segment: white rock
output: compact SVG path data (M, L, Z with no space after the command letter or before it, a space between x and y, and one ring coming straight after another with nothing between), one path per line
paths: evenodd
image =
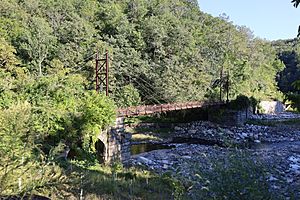
M287 183L291 183L295 181L291 178L288 178L286 179Z
M138 160L143 163L146 164L153 164L153 160L152 162L151 160L141 156L137 158L139 159Z
M189 156L182 156L182 158L187 159L191 159L193 157Z
M161 163L165 164L169 164L170 162L167 160L161 160Z
M300 157L291 156L287 159L290 161L296 163L300 161Z
M241 136L245 138L248 137L248 134L243 132L241 135Z
M188 133L191 134L196 134L197 132L197 130L189 130Z
M279 180L275 177L271 175L269 178L269 181L276 181Z
M297 174L298 176L300 173L300 165L296 164L290 164L290 171L291 171Z
M177 127L174 127L175 132L176 131L179 131L183 129L181 128L176 126Z

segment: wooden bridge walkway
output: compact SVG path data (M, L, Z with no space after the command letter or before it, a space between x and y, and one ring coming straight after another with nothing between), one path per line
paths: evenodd
M176 103L170 104L150 105L140 106L125 108L121 108L117 110L117 113L118 117L126 117L137 116L150 115L156 113L161 113L170 111L183 110L198 108L200 108L212 106L217 106L224 105L224 103L222 102L189 102L185 103Z

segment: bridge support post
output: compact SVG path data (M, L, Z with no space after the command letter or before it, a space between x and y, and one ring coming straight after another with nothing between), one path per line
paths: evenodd
M103 87L105 87L105 93L107 97L109 94L109 56L108 51L106 51L105 56L106 57L101 59L99 58L99 54L97 51L95 60L96 64L95 69L96 87L96 91L98 92L103 90ZM102 63L98 63L101 62L102 60Z
M119 162L126 163L130 158L130 146L131 134L129 133L125 133L124 121L124 117L118 117L116 120L115 125L111 127L104 132L99 135L98 139L103 143L104 143L105 148L103 148L105 152L98 152L98 154L103 155L103 160L105 164L111 164L115 162Z

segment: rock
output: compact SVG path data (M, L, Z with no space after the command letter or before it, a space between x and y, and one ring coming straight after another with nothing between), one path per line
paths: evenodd
M169 164L170 162L167 160L161 160L161 163L165 164Z
M147 165L153 164L153 161L149 160L149 159L142 156L139 156L137 160L142 163L146 164Z
M162 168L166 170L167 168L168 170L168 165L166 164L164 164Z
M196 134L197 132L197 130L190 130L189 129L188 134Z
M222 128L217 128L220 126L209 122L195 122L182 125L176 125L173 137L183 137L191 139L202 139L219 142L222 144L229 142L232 144L237 144L238 151L247 152L254 160L261 161L266 170L270 170L268 174L267 180L270 184L270 191L278 193L282 195L288 190L292 191L299 188L300 182L300 141L300 134L299 127L287 129L285 126L279 127L274 127L251 125L247 125L240 127L236 127L222 126ZM158 150L141 154L141 156L132 156L132 163L135 165L143 165L161 174L166 172L166 170L170 171L175 176L180 174L180 178L196 181L195 170L196 169L204 173L212 170L216 161L223 161L225 157L237 150L234 148L224 148L216 146L193 144L183 143L181 144L175 144L176 148L165 150ZM272 116L268 115L264 115L259 117L275 120L281 117L280 115ZM253 145L253 148L247 146L247 142L263 143L263 145ZM300 200L300 190L295 196ZM238 145L245 145L240 150Z
M181 127L175 126L174 129L176 131L181 131L183 129Z
M271 175L268 180L271 181L277 181L278 179L272 175Z
M294 182L293 178L288 178L286 179L287 183L291 183Z
M187 159L191 159L193 157L189 156L182 156L182 158Z
M248 134L243 132L243 133L240 134L240 137L243 139L248 137Z
M298 173L296 174L300 173L300 165L296 164L290 164L290 170L296 172Z

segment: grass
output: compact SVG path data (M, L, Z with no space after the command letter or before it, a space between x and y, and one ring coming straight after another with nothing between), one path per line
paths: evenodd
M131 167L129 168L125 168L120 164L115 164L111 166L99 165L95 159L80 161L76 160L66 161L63 159L55 163L50 161L47 165L50 170L45 170L44 168L28 171L29 175L28 176L28 184L25 185L25 179L22 180L22 188L24 188L24 192L17 189L0 193L0 199L8 199L28 196L37 195L54 199L71 199L112 200L151 199L180 199L185 190L179 181L167 175L159 175L143 169ZM33 179L43 179L33 183L29 182ZM52 165L56 168L51 168Z
M65 188L69 188L63 191L61 190L52 195L51 198L56 199L80 199L80 198L93 200L104 199L116 200L123 199L121 200L142 199L176 199L180 198L184 191L182 185L175 179L168 176L155 174L146 170L130 167L132 168L125 168L120 164L115 164L111 166L106 166L93 163L87 163L83 161L72 161L64 164L64 166L69 172L68 174L69 182L65 184Z
M155 141L161 141L161 138L151 135L145 134L133 134L132 137L132 141L150 141L148 140Z
M150 141L148 140L154 141L152 140L159 141L169 137L173 130L172 128L162 128L142 127L138 127L132 128L130 127L126 129L126 131L132 134L132 141Z

